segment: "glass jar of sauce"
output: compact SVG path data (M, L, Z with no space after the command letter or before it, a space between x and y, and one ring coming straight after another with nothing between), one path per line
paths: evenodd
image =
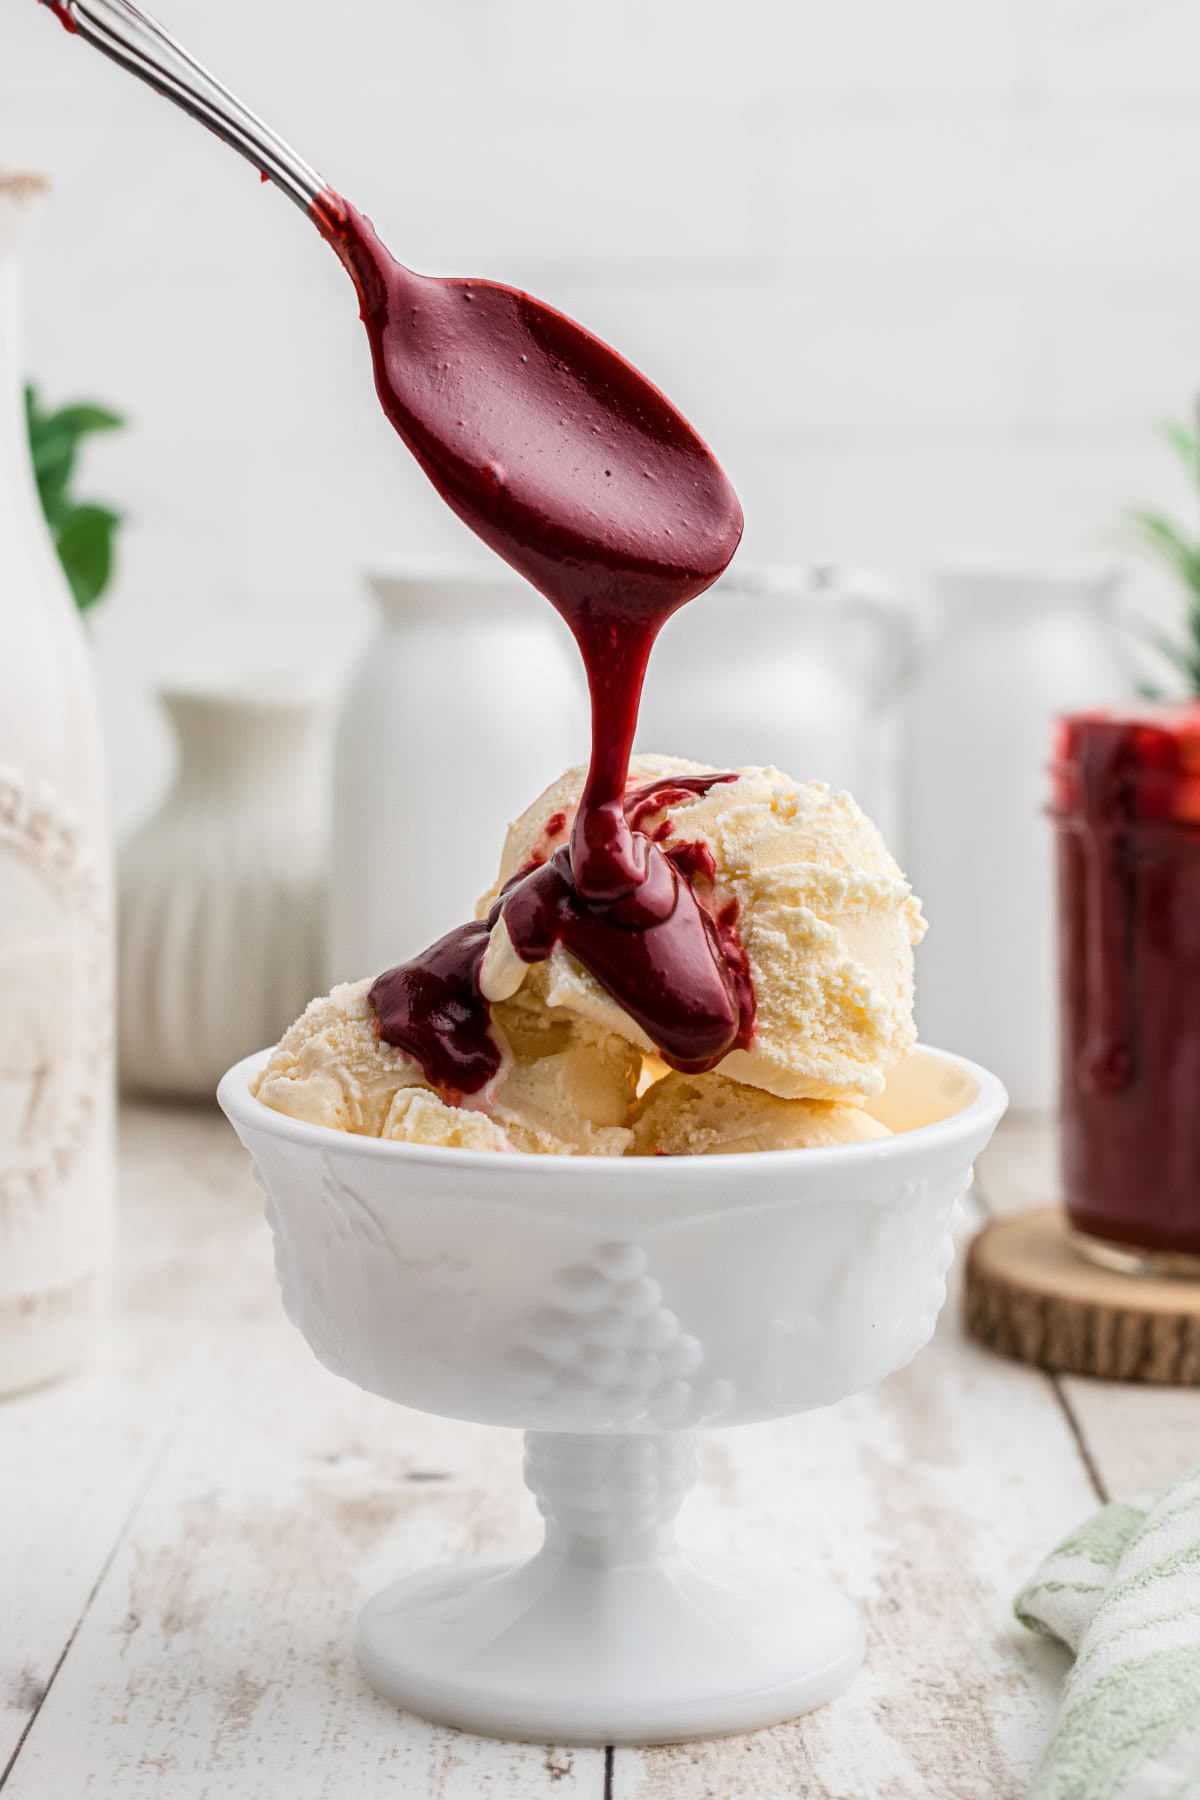
M1125 1270L1200 1275L1200 710L1200 704L1073 714L1057 724L1051 813L1056 825L1060 959L1062 1168L1067 1215L1081 1249L1096 1260Z

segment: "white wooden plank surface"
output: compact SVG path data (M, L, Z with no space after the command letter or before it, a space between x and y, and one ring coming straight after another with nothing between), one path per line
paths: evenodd
M173 1112L165 1132L160 1114L132 1112L124 1122L122 1184L126 1227L113 1326L99 1357L81 1377L0 1405L0 1770L15 1748L179 1412L200 1317L209 1312L244 1226L244 1207L231 1219L210 1203L226 1190L230 1163L226 1144L208 1113ZM179 1233L168 1228L174 1217L184 1226Z
M1127 1495L1165 1481L1200 1456L1200 1391L1189 1389L1160 1389L1066 1376L1052 1383L1076 1432L1099 1494L1104 1498ZM1047 1120L1025 1116L1008 1121L980 1163L980 1195L991 1209L1004 1212L1053 1201L1058 1195L1055 1131Z
M865 1606L870 1630L869 1666L847 1697L802 1721L751 1737L638 1753L502 1745L431 1727L379 1703L358 1680L349 1642L356 1607L391 1574L444 1558L532 1545L537 1523L520 1483L518 1437L391 1409L325 1374L281 1317L257 1202L239 1147L214 1115L132 1109L125 1114L122 1306L107 1354L82 1379L0 1408L0 1762L20 1741L4 1800L359 1796L581 1796L588 1800L712 1800L1021 1795L1047 1737L1061 1667L1055 1655L1011 1624L1011 1593L1051 1541L1095 1504L1094 1482L1118 1492L1160 1477L1195 1453L1200 1397L1052 1381L967 1346L952 1300L931 1349L878 1390L820 1414L706 1438L703 1483L683 1516L686 1538L825 1568ZM1054 1174L1047 1127L1018 1121L983 1159L981 1197L998 1209L1043 1199Z
M1023 1793L1048 1737L1061 1669L1061 1660L1014 1625L1010 1597L1043 1548L1094 1502L1068 1427L1042 1376L999 1363L961 1342L954 1295L931 1348L875 1391L820 1414L711 1437L707 1464L720 1478L692 1508L692 1529L713 1541L735 1528L741 1551L814 1562L838 1580L866 1610L868 1665L850 1692L831 1707L769 1732L717 1744L615 1754L614 1800L766 1800L772 1796L879 1797L951 1795L962 1800L998 1800Z

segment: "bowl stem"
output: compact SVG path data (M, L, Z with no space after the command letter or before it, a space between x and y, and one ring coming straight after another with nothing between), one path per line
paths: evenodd
M377 1690L398 1704L441 1722L497 1736L563 1743L655 1743L750 1729L789 1717L830 1699L850 1682L863 1657L863 1630L856 1610L831 1586L777 1569L696 1563L674 1545L674 1518L697 1473L693 1434L536 1434L526 1437L525 1476L547 1525L543 1548L523 1564L463 1566L408 1576L372 1600L360 1620L356 1650L365 1675Z
M676 1516L697 1475L695 1432L618 1435L529 1432L525 1440L524 1478L546 1523L546 1548L568 1559L612 1565L663 1558L674 1549Z

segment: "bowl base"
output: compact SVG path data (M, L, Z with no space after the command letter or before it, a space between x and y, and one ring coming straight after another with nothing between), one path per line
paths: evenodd
M581 1745L665 1743L753 1730L788 1719L830 1700L847 1687L864 1659L864 1632L858 1610L830 1584L775 1570L748 1571L738 1566L700 1566L678 1552L646 1562L591 1562L549 1546L520 1565L461 1565L411 1576L390 1586L366 1607L357 1630L357 1656L367 1680L384 1698L439 1723L502 1738Z

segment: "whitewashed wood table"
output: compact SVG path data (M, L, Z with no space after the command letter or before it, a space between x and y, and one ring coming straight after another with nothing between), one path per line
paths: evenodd
M5 1800L190 1800L549 1797L559 1800L884 1800L1021 1796L1047 1739L1063 1661L1013 1624L1010 1596L1043 1551L1102 1498L1164 1478L1190 1457L1200 1434L1200 1393L1140 1390L1051 1378L989 1357L964 1341L953 1294L933 1346L879 1389L815 1416L705 1436L702 1483L685 1512L682 1529L695 1543L728 1541L826 1569L865 1607L869 1632L868 1667L846 1697L803 1720L753 1736L642 1752L511 1745L469 1737L394 1711L364 1688L349 1645L356 1608L389 1577L433 1561L537 1544L536 1518L519 1479L519 1435L403 1413L328 1376L281 1316L268 1242L244 1153L216 1113L135 1108L124 1112L119 1312L105 1354L80 1378L0 1406L0 1777ZM1007 1123L981 1163L964 1225L1053 1192L1052 1139L1044 1123Z

